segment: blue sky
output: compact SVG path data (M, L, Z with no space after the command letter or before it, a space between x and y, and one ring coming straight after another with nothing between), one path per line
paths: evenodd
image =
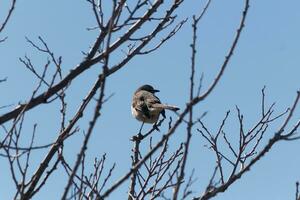
M262 1L252 0L245 27L237 48L221 81L211 95L194 109L196 117L207 111L209 112L204 121L215 132L228 109L232 111L226 128L233 138L238 132L235 105L239 106L245 117L245 127L249 128L258 119L260 112L260 90L266 85L267 103L276 102L276 113L280 113L291 105L299 89L300 59L299 55L300 49L300 15L299 10L300 4L299 0L266 0ZM92 165L94 157L107 153L107 168L116 162L116 170L110 184L127 171L130 166L130 150L132 146L129 138L138 131L140 124L130 114L130 103L132 94L137 87L147 82L162 91L158 94L162 102L178 105L183 109L188 99L191 50L189 46L191 42L191 16L201 11L205 1L194 1L188 0L177 12L179 20L188 17L188 21L176 36L158 50L149 55L137 57L128 63L126 67L110 77L107 82L107 95L115 94L104 106L102 116L98 122L89 144L87 157ZM63 58L62 70L65 75L83 59L82 51L87 51L95 38L96 32L87 31L86 28L96 25L88 2L81 0L47 1L33 0L19 1L7 28L0 34L0 38L8 36L7 42L0 44L0 78L8 77L7 82L0 84L1 95L0 106L14 104L8 108L0 110L0 115L14 108L18 102L26 102L37 82L33 76L19 61L19 57L29 56L37 66L44 65L47 57L34 49L25 41L25 36L37 42L37 36L42 36L56 55ZM215 199L222 200L242 199L246 200L261 199L294 199L295 182L300 179L300 158L297 154L300 150L299 141L279 143L240 180L231 187L226 193L218 195ZM204 72L204 87L208 87L221 65L235 35L243 7L243 1L229 0L225 2L213 1L206 15L198 26L197 80ZM50 143L57 136L59 127L57 123L59 115L58 102L51 105L43 105L28 112L24 132L30 132L34 123L39 123L36 144ZM192 152L188 161L189 170L195 168L198 180L195 184L196 195L201 194L214 166L213 155L204 147L205 141L195 130L193 137ZM95 66L73 83L67 97L69 103L67 114L70 119L102 68ZM62 175L64 171L58 170L49 182L47 189L42 190L34 199L58 199L66 181ZM4 199L10 199L14 188L9 175L5 159L0 158L1 167L0 196ZM71 161L75 158L83 137L79 133L66 144L65 154ZM171 143L175 147L185 137L185 126L181 126L173 137ZM88 122L92 115L92 105L78 124L83 130L87 128ZM123 199L126 194L127 182L108 199ZM35 167L43 157L45 152L34 153L32 162ZM0 1L0 19L2 19L6 6L6 2ZM300 109L298 107L292 123L299 119ZM264 142L274 133L269 130ZM158 140L162 133L157 133L154 137ZM277 121L272 130L277 127L281 121ZM168 130L166 123L161 132ZM168 112L167 115L176 118L173 113Z

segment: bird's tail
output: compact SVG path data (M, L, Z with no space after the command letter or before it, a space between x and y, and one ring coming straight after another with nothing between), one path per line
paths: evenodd
M153 107L157 108L166 109L174 111L178 111L180 109L176 106L164 104L154 104Z

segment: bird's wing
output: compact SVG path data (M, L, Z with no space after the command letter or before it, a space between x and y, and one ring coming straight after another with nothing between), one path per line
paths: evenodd
M134 97L132 103L133 101L132 106L133 108L139 111L148 118L150 118L150 112L148 108L147 103L145 101L145 97L142 92L138 92Z
M141 103L140 105L139 103L138 109L148 118L150 118L150 112L147 105L145 104L147 103Z
M163 108L160 105L162 105L160 99L156 96L154 94L150 93L148 98L146 98L147 100L147 104L149 108ZM160 113L161 113L164 118L166 118L165 111L166 110L162 109Z
M145 101L148 107L148 108L152 108L154 107L153 105L157 104L161 104L161 103L158 97L157 97L151 93L146 92L148 93L146 94L145 95Z

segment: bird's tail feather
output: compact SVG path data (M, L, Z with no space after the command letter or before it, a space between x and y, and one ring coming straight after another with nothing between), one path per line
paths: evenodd
M164 104L155 104L151 106L154 106L152 107L159 108L166 109L174 111L178 111L180 109L176 106Z

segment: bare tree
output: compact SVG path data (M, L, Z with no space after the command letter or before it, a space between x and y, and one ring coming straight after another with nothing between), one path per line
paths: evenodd
M49 180L59 168L63 170L67 180L61 199L105 199L122 185L128 183L128 193L125 198L130 200L139 199L191 199L208 200L220 193L225 191L238 180L269 152L274 145L282 141L292 141L300 138L297 132L300 125L299 119L290 130L292 119L299 101L300 95L300 90L290 106L283 112L275 114L275 104L267 105L265 101L265 88L262 89L261 111L258 121L254 123L250 129L245 128L243 115L239 107L235 108L237 123L239 127L237 140L229 139L225 126L230 123L228 118L233 112L228 110L215 133L205 122L205 113L200 114L195 112L195 107L209 96L220 82L238 44L245 25L249 9L250 0L244 0L244 6L236 33L228 49L224 60L210 85L204 89L202 75L197 86L195 76L198 72L196 60L197 52L197 28L210 6L211 0L207 1L201 13L194 15L191 22L192 30L189 100L184 108L176 114L177 118L162 119L151 129L144 134L140 133L132 136L131 166L129 171L125 173L111 184L116 163L107 167L107 153L95 159L92 171L86 171L87 160L86 156L90 138L95 131L95 126L102 113L106 102L110 100L107 89L107 81L111 75L117 73L126 66L129 61L138 56L146 56L155 51L174 37L188 20L177 14L177 10L182 6L184 0L165 1L161 0L138 0L134 1L114 0L108 2L100 0L87 0L94 17L96 25L87 30L97 32L97 36L80 63L73 67L69 73L63 74L63 64L61 56L57 56L43 37L38 37L36 41L26 37L27 42L40 54L47 57L42 69L28 55L18 60L33 74L37 81L36 87L28 100L0 116L0 122L2 129L0 148L1 157L7 160L9 172L16 189L13 199L31 199L49 184ZM38 123L32 127L30 139L23 129L30 110L43 106L51 105L56 103L60 106L60 117L59 130L55 139L48 144L42 145L35 145ZM215 159L215 167L206 187L199 191L192 191L192 185L196 184L195 169L189 172L187 168L191 142L196 134L206 141L208 147ZM74 80L96 66L101 66L97 79L71 117L67 116L67 110L68 102L66 98ZM85 130L81 147L74 152L77 156L75 162L70 162L64 150L67 142L76 135L80 134L79 121L86 113L89 106L94 106L94 111ZM186 137L174 148L169 148L169 142L173 137L179 126L186 126ZM9 10L0 27L0 34L11 18L16 1L12 0ZM157 142L153 138L154 134L162 124L168 124L168 129ZM30 163L35 151L43 152L43 157L36 166ZM281 120L282 124L276 128L276 132L269 128L274 122ZM296 199L299 199L299 185L297 181L296 188ZM118 60L110 58L120 54L125 55ZM266 145L262 142L265 137L269 137ZM106 9L108 5L112 6L110 10ZM6 41L6 37L0 41ZM0 83L7 79L3 78ZM157 43L156 37L160 39Z

